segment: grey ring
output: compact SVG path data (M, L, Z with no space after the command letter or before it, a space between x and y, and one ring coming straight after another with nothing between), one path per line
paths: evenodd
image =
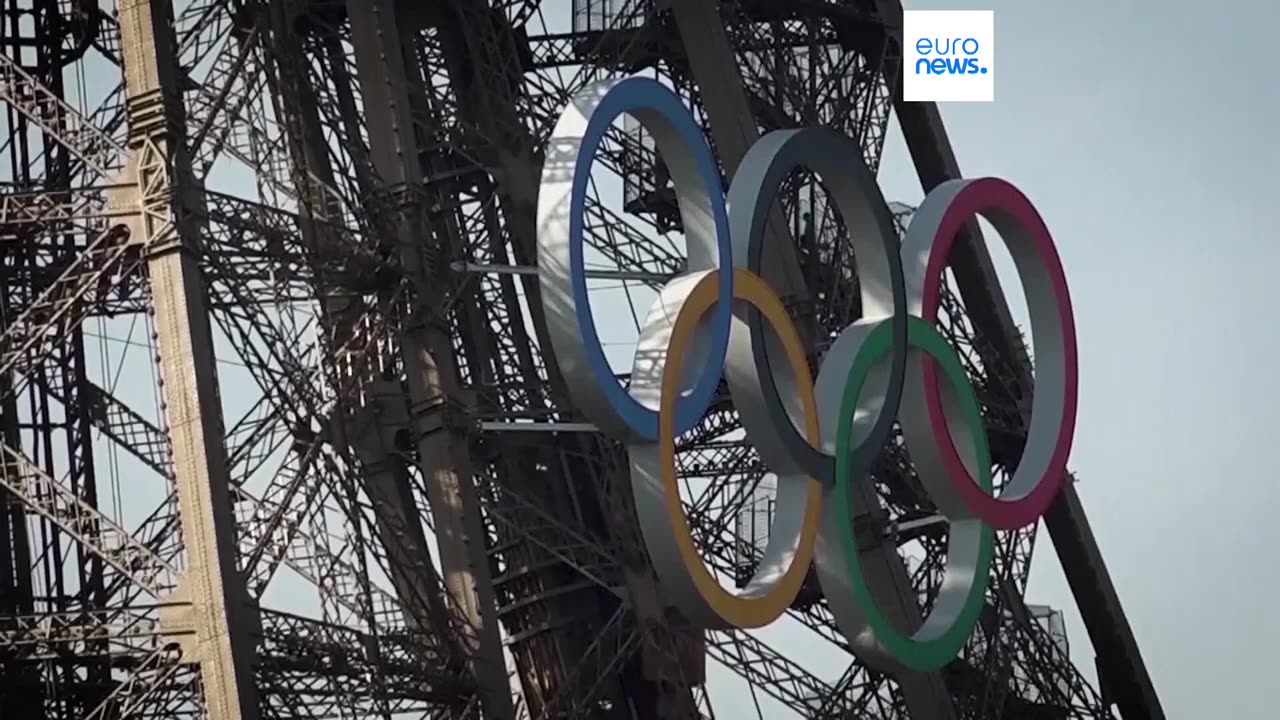
M827 356L846 367L853 356L833 355L846 333L862 333L857 328L893 318L893 352L887 378L868 385L868 408L879 408L872 423L868 414L855 419L855 430L862 439L853 450L853 472L868 472L884 444L889 440L902 396L907 356L907 297L896 227L873 174L862 161L861 149L853 140L823 127L770 132L750 149L735 175L728 194L729 220L734 247L734 263L764 277L784 298L793 288L778 274L779 263L765 263L765 227L770 206L783 179L793 170L802 167L816 172L826 184L846 224L856 253L863 317L845 329ZM758 310L738 304L735 309L724 373L743 425L766 464L781 475L806 475L830 486L834 481L833 448L814 448L801 434L801 410L798 393L788 373L777 377L770 359L782 357L772 332L767 332Z

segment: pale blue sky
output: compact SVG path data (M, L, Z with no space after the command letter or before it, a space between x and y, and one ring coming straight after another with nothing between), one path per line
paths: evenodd
M993 104L944 104L942 111L964 175L999 175L1019 185L1037 205L1059 244L1075 304L1082 366L1080 420L1072 461L1089 517L1170 719L1275 717L1274 678L1280 622L1268 604L1280 591L1280 559L1270 534L1280 490L1271 473L1280 384L1270 373L1280 342L1268 313L1279 249L1264 216L1277 188L1273 174L1280 161L1274 130L1280 103L1268 41L1280 27L1280 3L1264 0L1223 3L998 0L977 4L934 0L904 3L908 9L994 9L997 84ZM1030 598L1067 610L1075 662L1092 666L1092 652L1048 543L1037 553ZM895 126L882 167L882 183L889 198L918 200L921 192Z

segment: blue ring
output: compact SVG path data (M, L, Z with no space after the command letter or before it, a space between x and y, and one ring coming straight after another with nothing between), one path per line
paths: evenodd
M682 102L672 91L655 80L643 77L631 77L618 82L608 89L591 114L582 137L574 171L570 200L569 242L571 287L580 335L583 341L589 369L618 418L637 435L649 440L657 440L659 413L640 404L619 384L607 360L594 323L586 283L584 253L584 225L586 194L591 167L604 135L618 116L631 110L640 109L661 114L678 133L685 149L691 153L709 198L717 240L721 278L710 338L710 348L693 390L678 399L675 409L675 433L679 435L695 427L711 403L720 382L733 314L733 267L732 246L720 174L702 131Z

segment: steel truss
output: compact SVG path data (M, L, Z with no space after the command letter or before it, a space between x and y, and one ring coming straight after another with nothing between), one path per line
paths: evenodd
M390 0L135 0L2 0L0 68L8 164L0 221L0 718L655 718L714 717L707 657L802 717L1114 717L1158 716L1159 705L1113 683L1150 687L1112 591L1077 590L1096 643L1124 646L1100 672L1110 692L1102 695L1072 663L1056 627L1024 599L1036 528L1001 535L980 627L961 657L938 673L892 680L856 662L813 586L787 615L846 668L826 678L748 632L694 633L662 602L631 516L624 455L575 415L546 345L534 274L534 216L543 145L563 104L589 82L624 72L648 72L675 87L708 129L727 176L760 131L823 124L859 139L869 166L877 168L899 76L896 2L648 0L454 0L432 4ZM769 507L763 469L726 395L679 447L688 513L708 564L730 581L747 579L760 556ZM597 162L621 183L621 202L602 189L587 203L587 239L607 278L643 294L681 270L679 219L663 166L643 132L626 124L610 132ZM788 298L815 351L859 313L856 269L842 223L815 177L797 176L786 184L769 231L790 236L807 293ZM991 324L967 267L957 265L941 323L980 393L999 476L1017 460L1026 426L1028 364L1012 325ZM885 508L862 518L867 542L909 553L910 596L926 609L941 577L947 531L896 442L875 471ZM1106 578L1073 492L1050 525L1070 577ZM118 328L130 328L132 383L120 383L123 361L100 346Z

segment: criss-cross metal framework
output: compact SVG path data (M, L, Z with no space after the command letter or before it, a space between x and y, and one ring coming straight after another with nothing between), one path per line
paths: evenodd
M875 169L894 108L925 188L959 173L933 106L898 102L901 9L896 0L172 0L0 0L0 191L0 718L672 718L740 716L753 702L717 695L707 669L721 666L802 718L1156 718L1163 715L1071 485L1045 518L1098 656L1096 686L1070 662L1058 616L1023 599L1037 528L1001 534L979 629L961 656L940 672L888 678L855 661L815 588L804 591L786 619L845 670L817 669L745 631L693 632L661 599L632 519L624 454L576 416L546 346L535 275L534 216L544 145L561 107L588 82L624 73L653 74L673 86L703 123L727 176L761 131L821 123L858 139ZM587 205L587 234L598 277L640 298L682 269L679 217L662 161L636 125L613 128L597 160L603 179ZM1016 462L1026 427L1031 368L974 225L954 258L941 328L961 354L983 404L998 474ZM766 537L770 492L727 395L679 446L688 515L707 562L730 583L750 577ZM829 337L859 315L856 268L842 224L814 177L795 176L782 191L768 232L788 235L806 291L788 299L817 358ZM900 444L891 444L875 474L885 508L858 518L863 543L892 543L911 556L908 599L927 608L945 559L946 523L930 505Z

